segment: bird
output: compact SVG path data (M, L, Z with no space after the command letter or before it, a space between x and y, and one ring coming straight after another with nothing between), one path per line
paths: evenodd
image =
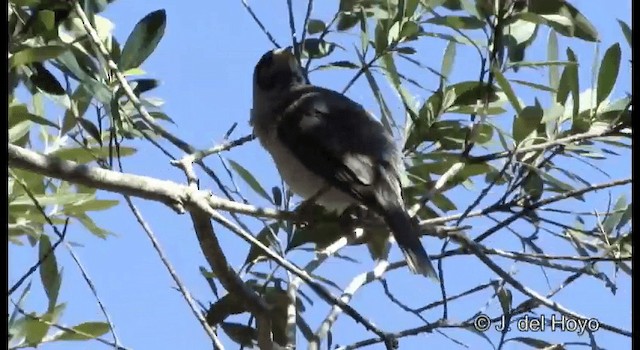
M420 240L420 232L418 226L408 213L403 200L400 176L403 166L401 155L391 135L373 115L366 111L364 107L343 94L333 90L313 85L308 80L291 47L268 50L261 56L254 69L253 76L253 99L249 124L261 146L270 154L280 175L291 191L306 200L313 200L327 210L339 213L355 205L363 205L383 218L399 246L411 271L437 280L437 275L427 253Z

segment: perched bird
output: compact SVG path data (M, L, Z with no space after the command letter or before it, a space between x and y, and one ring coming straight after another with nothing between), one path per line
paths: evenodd
M382 216L392 232L412 272L435 278L436 274L427 254L419 239L419 230L406 211L402 196L399 174L402 168L400 153L391 136L362 106L340 93L309 84L302 69L289 48L268 51L261 57L254 70L253 79L253 103L250 121L254 134L273 159L281 176L293 192L306 199L311 198L328 210L340 212L354 204L362 204Z

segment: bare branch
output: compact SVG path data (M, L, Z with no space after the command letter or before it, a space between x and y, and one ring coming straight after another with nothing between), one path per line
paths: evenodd
M225 142L221 144L205 150L199 150L189 154L181 159L180 162L185 162L192 163L197 162L201 160L210 155L216 154L225 151L227 151L233 148L241 145L247 142L252 141L255 137L252 133L251 135L247 135L235 140Z
M511 151L503 151L481 156L469 156L467 161L475 163L485 162L501 158L509 157L513 154L518 154L536 151L544 150L551 147L561 146L586 140L615 135L618 132L609 128L604 130L598 130L577 134L562 138L525 147L518 148L517 150Z
M228 292L233 294L242 300L248 311L256 318L258 337L258 343L261 349L265 349L269 350L273 348L273 344L271 336L271 320L269 316L271 309L264 299L246 285L230 265L227 260L223 250L220 245L214 232L210 219L211 216L205 210L194 208L190 212L197 238L203 254L205 258L223 286ZM192 163L188 158L175 163L173 163L184 171L188 181L188 187L193 191L198 191L198 180L193 169ZM213 218L220 222L218 212L214 212L218 217Z
M170 181L161 180L150 177L122 173L101 168L82 165L50 156L46 156L24 148L9 144L8 149L10 166L28 170L44 175L79 184L116 193L123 194L163 203L180 213L185 213L185 204L193 204L192 197L205 198L211 208L270 218L295 218L291 213L265 208L261 208L223 199L204 191L198 191Z
M505 281L511 285L517 290L526 295L537 300L541 304L546 306L551 309L571 317L579 319L590 319L588 317L581 315L565 307L560 304L541 295L521 283L497 265L483 252L481 247L475 242L469 239L465 235L458 233L454 233L456 240L464 245L464 247L472 251L480 260ZM612 332L630 337L632 336L631 332L617 327L600 322L601 329L604 329Z
M372 271L365 272L355 277L345 289L340 299L345 303L349 302L352 297L359 288L366 284L378 279L386 272L390 262L381 259L376 265ZM327 334L339 315L341 310L337 305L334 305L327 316L319 327L314 335L314 339L309 342L309 350L318 350L320 346L320 340L326 337ZM396 337L390 334L385 334L384 337L381 337L380 341L384 341L387 349L397 348Z
M139 211L133 203L130 197L125 195L124 198L133 214L149 238L160 259L173 279L195 317L196 317L203 328L212 341L215 349L224 350L224 347L211 327L207 323L203 315L199 312L193 299L190 293L186 287L182 282L166 256L154 234L150 227L146 222Z
M307 264L304 269L309 275L327 259L337 253L341 249L350 244L361 237L364 232L363 230L354 230L354 235L343 236L327 247L317 253L316 258ZM295 347L295 334L297 313L296 306L297 292L303 281L300 277L295 277L288 286L287 293L290 303L287 312L287 336L289 344L287 344Z
M261 21L260 21L251 8L248 4L246 0L241 0L241 2L243 6L248 12L254 21L258 25L262 32L266 35L269 40L275 47L279 48L281 47L277 42L270 32L269 32Z

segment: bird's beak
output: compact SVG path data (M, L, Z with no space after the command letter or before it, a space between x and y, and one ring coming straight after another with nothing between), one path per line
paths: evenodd
M296 70L298 69L298 65L297 61L293 52L293 49L290 45L289 47L277 49L273 50L273 58L278 66L283 65L288 65L291 69Z

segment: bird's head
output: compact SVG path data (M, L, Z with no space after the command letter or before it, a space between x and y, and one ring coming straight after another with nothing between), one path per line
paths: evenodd
M291 47L271 50L265 53L260 59L255 67L253 76L254 90L254 94L258 92L271 94L289 90L292 87L307 83L303 70L298 63L293 53Z

